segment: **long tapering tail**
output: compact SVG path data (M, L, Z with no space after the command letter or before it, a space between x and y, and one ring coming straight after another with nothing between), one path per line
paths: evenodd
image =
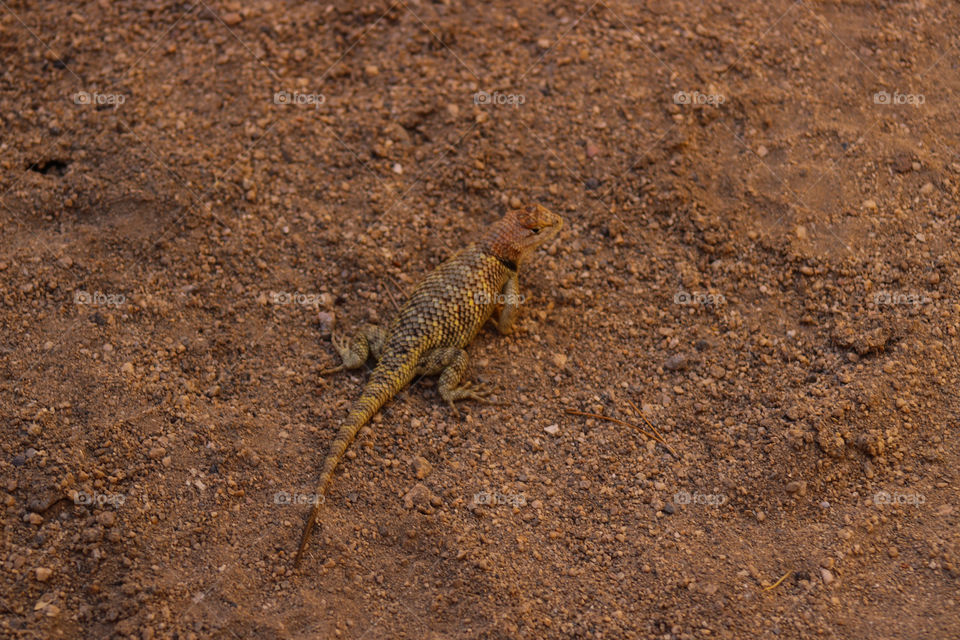
M359 399L355 403L330 448L315 492L315 501L304 529L299 547L294 560L294 567L299 565L318 517L322 504L332 482L334 472L348 448L361 428L375 415L377 411L409 382L412 377L419 354L409 354L391 357L385 354L373 372Z

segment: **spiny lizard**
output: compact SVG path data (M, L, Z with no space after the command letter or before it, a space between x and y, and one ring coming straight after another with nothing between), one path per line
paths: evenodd
M335 469L358 432L381 407L418 375L439 375L438 388L441 396L458 415L454 401L465 399L488 401L489 388L461 381L468 363L466 347L489 319L498 303L503 305L496 322L500 333L510 333L519 301L518 267L529 259L536 250L556 235L562 226L562 218L539 204L520 209L512 210L491 226L479 242L472 244L439 266L419 283L387 328L366 325L348 342L334 336L330 339L342 359L341 365L325 371L321 375L362 367L370 355L378 361L360 397L353 406L334 441L325 460L315 494L318 498L305 525L294 565L299 564L318 516L322 500L331 485Z

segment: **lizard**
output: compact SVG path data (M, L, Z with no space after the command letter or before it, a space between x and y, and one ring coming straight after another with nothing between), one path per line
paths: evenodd
M338 465L359 431L378 411L416 376L439 374L438 389L441 397L459 417L455 402L467 399L490 403L491 388L462 381L469 360L465 348L492 316L495 307L502 305L495 324L501 334L511 333L515 321L519 295L518 270L538 249L557 235L563 224L562 218L542 205L535 204L510 210L490 227L479 239L444 262L419 282L387 326L365 325L348 341L331 333L331 341L342 363L319 373L324 376L344 370L361 368L371 356L377 363L362 391L339 430L324 461L311 511L304 528L293 566L299 565Z

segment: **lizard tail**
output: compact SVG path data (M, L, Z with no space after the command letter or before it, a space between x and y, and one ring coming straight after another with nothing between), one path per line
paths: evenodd
M334 472L347 450L359 431L377 412L380 408L412 379L418 356L390 357L385 354L373 372L359 399L355 403L331 446L323 465L323 469L315 493L315 501L303 531L300 544L294 560L295 568L299 565L318 517L324 499L333 479Z

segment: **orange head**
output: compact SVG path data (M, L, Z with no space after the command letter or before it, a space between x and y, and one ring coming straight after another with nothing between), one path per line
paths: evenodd
M563 221L561 217L539 204L533 204L526 207L509 211L503 218L492 225L484 240L483 245L486 250L499 258L509 261L518 265L525 262L537 249L556 236L562 226Z

